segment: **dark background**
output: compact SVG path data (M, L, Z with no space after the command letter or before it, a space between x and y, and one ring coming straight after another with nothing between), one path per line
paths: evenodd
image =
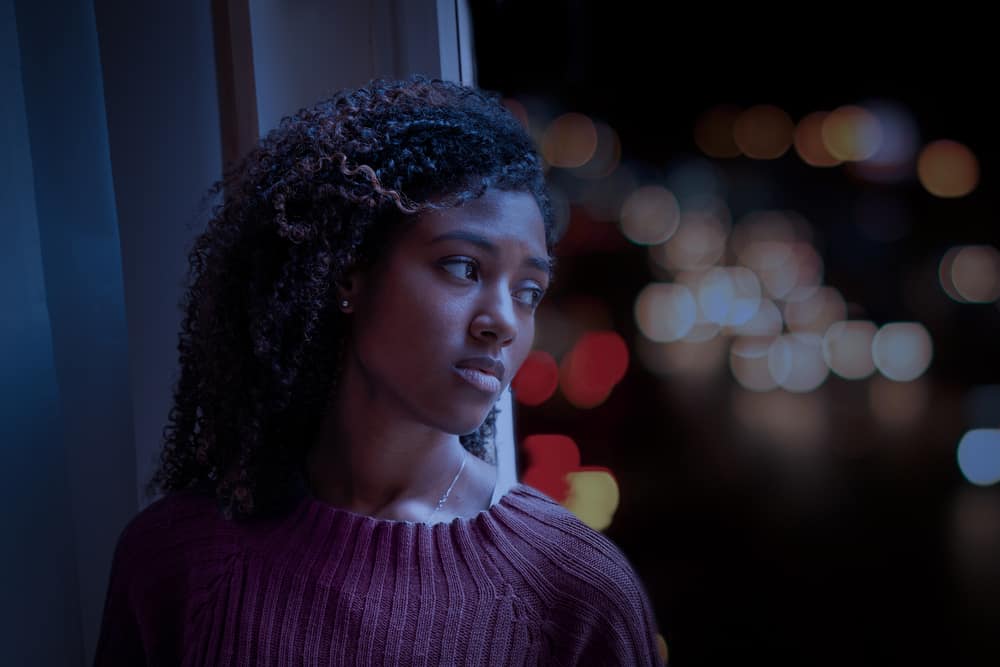
M932 15L877 16L869 10L829 6L736 16L715 5L696 16L617 2L472 2L478 84L516 99L545 99L557 112L577 111L610 124L621 137L622 160L658 172L676 160L700 156L692 133L699 114L716 104L776 104L797 120L807 113L876 98L895 101L911 110L923 142L945 137L967 144L979 158L980 185L966 197L948 200L931 197L913 176L892 185L863 183L840 168L816 169L805 165L792 149L776 161L714 160L721 172L734 181L751 177L768 186L759 196L731 202L734 221L754 208L793 209L811 221L825 266L824 283L838 288L852 308L878 324L900 320L922 321L934 340L934 360L926 373L930 402L915 427L890 430L870 418L862 385L831 376L816 393L830 417L821 443L806 454L787 452L732 417L737 388L727 370L701 383L653 375L631 354L629 372L604 404L590 410L573 409L559 394L538 407L518 407L518 434L562 433L578 443L584 465L608 466L618 479L622 500L607 534L624 550L647 586L674 665L716 665L750 661L773 665L1000 665L1000 488L972 486L956 465L956 444L970 425L969 400L974 388L1000 383L1000 307L951 302L936 282L935 266L949 246L968 243L1000 245L996 182L998 128L989 38L978 34L986 19L944 8ZM605 304L611 325L630 345L637 335L632 310L636 293L653 279L642 249L626 244L561 258L556 285L543 308L557 308L583 295ZM891 197L905 213L906 233L890 243L867 239L853 222L859 204L872 195ZM1000 425L1000 405L987 405L993 429Z

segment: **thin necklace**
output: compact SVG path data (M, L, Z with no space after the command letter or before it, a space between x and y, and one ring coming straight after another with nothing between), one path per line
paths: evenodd
M468 452L463 449L463 455L461 464L454 478L439 500L433 511L428 515L427 519L428 521L439 511L440 511L446 502L452 490L465 468L468 457Z

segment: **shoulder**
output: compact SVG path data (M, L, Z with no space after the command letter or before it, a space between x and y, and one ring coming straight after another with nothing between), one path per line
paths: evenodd
M505 506L510 510L501 517L514 536L508 539L516 544L522 560L519 568L531 583L529 587L546 609L546 625L567 650L580 651L623 664L657 664L657 625L645 586L624 554L615 543L602 533L588 526L563 506L538 490L523 484L517 484L505 495Z
M220 515L213 496L193 491L174 491L156 500L140 511L125 525L118 537L112 565L116 575L129 584L134 594L140 594L141 590L163 584L181 573L206 564L199 561L229 552L235 552L238 547L236 526L227 527L228 522Z
M505 496L508 512L501 518L510 530L509 540L532 565L542 571L547 580L558 583L559 592L574 596L584 595L590 598L605 598L619 606L641 604L645 601L646 594L643 585L626 556L615 543L602 533L590 527L556 501L534 488L523 484L517 484Z

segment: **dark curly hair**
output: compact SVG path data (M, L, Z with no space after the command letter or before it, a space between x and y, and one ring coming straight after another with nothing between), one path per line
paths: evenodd
M302 491L305 454L317 435L329 395L337 383L347 323L337 305L336 284L350 271L374 264L398 227L429 209L455 206L480 196L489 188L532 192L542 212L549 249L555 244L553 219L541 163L531 139L493 93L438 80L416 77L401 81L376 80L359 89L341 92L284 120L209 191L224 198L189 253L189 272L178 345L180 372L173 394L159 466L146 488L147 494L195 488L214 493L225 516L243 519L276 511ZM493 409L477 432L461 436L462 444L472 453L489 459L497 408Z

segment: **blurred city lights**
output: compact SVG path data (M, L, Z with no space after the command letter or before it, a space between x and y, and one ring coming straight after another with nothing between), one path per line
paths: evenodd
M781 333L784 326L782 315L776 304L771 299L761 299L753 316L750 320L731 329L731 333L738 336L773 337Z
M846 379L853 380L866 378L876 371L872 354L872 345L877 329L876 325L870 321L856 320L836 322L829 327L823 336L822 347L823 357L829 368L836 374Z
M973 484L980 486L987 486L1000 482L1000 429L974 429L966 432L961 439L957 449L957 457L959 468L966 479Z
M929 193L942 198L953 198L965 196L975 189L979 180L979 166L977 158L967 146L956 141L942 139L931 142L921 150L917 160L917 174L920 182Z
M898 382L877 374L870 377L868 388L868 396L869 406L875 419L890 430L905 430L918 424L929 404L929 390L924 378L905 382Z
M560 369L560 386L564 395L570 403L579 408L593 408L605 401L614 387L624 376L628 366L628 348L621 336L612 330L585 333L563 359Z
M697 303L690 289L686 286L672 283L651 283L641 290L635 302L634 315L640 331L649 339L656 342L667 342L678 340L687 334L695 324L698 313Z
M580 466L580 454L578 446L570 437L562 435L530 435L524 439L522 446L526 453L527 465L522 476L523 483L535 488L561 503L567 498L570 489L566 474Z
M634 243L642 245L654 245L664 243L675 233L680 222L680 212L676 198L669 190L660 186L651 185L638 188L629 195L622 206L620 221L623 234Z
M661 266L673 271L689 271L706 269L716 264L722 257L725 251L728 232L727 226L719 216L710 211L683 211L680 216L680 223L675 233L665 244L651 248L651 256Z
M995 247L984 245L970 245L957 248L957 252L950 259L950 283L959 300L971 303L988 303L1000 299L1000 254Z
M808 333L794 333L778 336L771 345L768 354L768 367L776 383L786 390L797 393L809 392L819 387L827 378L829 371L822 354L822 339L819 335Z
M750 391L759 392L769 391L779 387L769 368L769 353L773 339L767 338L750 337L734 339L730 348L729 364L733 376L739 384Z
M745 156L756 159L774 159L782 156L791 147L794 123L785 111L774 105L760 104L749 108L740 113L733 125L733 136L736 144Z
M739 257L743 255L749 246L757 242L777 242L790 244L796 242L812 243L813 233L811 226L806 220L790 211L774 210L757 210L744 215L733 228L732 243L733 252Z
M823 335L831 325L846 318L847 314L846 304L839 291L831 287L819 287L804 299L800 301L793 301L786 303L784 311L784 318L790 330L798 332L808 332Z
M929 366L933 356L932 341L929 332L922 324L914 322L897 322L884 325L877 331L872 344L873 359L876 367L885 377L898 382L903 382L915 379L924 373Z
M559 380L559 368L554 358L547 351L535 349L530 353L513 379L511 385L515 399L520 403L531 406L540 405L553 395L558 386Z
M829 113L820 111L811 113L802 118L797 124L794 132L793 143L796 151L802 160L811 166L820 167L828 167L840 165L842 161L831 154L824 144L822 134L822 125Z
M608 176L619 166L621 159L621 144L618 134L613 128L602 122L593 122L596 133L596 145L592 157L584 164L573 170L573 175L587 179L599 179Z
M587 163L594 156L597 146L597 131L592 120L583 114L571 112L562 115L552 121L545 131L541 144L541 151L545 158L552 166L566 168L579 167Z
M525 129L530 131L531 128L528 113L524 105L519 101L513 98L503 98L502 103L517 119Z
M709 321L724 326L738 326L749 322L759 308L761 291L760 284L755 274L748 269L741 267L715 267L707 272L700 280L697 289L697 300L701 311Z
M844 105L830 112L823 120L820 133L825 147L834 158L844 161L856 161L865 160L875 155L881 145L882 137L881 124L876 116L862 107L853 105Z
M696 122L694 134L697 146L707 155L714 158L728 158L737 157L742 153L734 138L734 125L741 112L739 107L728 105L718 105L704 112Z
M658 652L661 660L665 665L668 661L668 655L669 657L668 647L665 639L662 634L658 633L656 635L656 641Z
M881 140L876 151L865 160L849 165L852 171L868 181L886 183L896 183L911 175L914 161L919 143L919 137L916 122L909 110L894 102L886 100L874 100L863 105L877 120L881 129Z
M612 319L607 305L595 297L587 295L576 295L560 301L551 300L545 301L536 313L536 334L534 348L546 351L555 358L562 358L567 354L578 339L587 331L612 329Z
M620 495L617 481L609 469L593 466L585 466L565 473L569 488L568 494L563 504L582 521L595 530L602 531L609 527L619 504Z

